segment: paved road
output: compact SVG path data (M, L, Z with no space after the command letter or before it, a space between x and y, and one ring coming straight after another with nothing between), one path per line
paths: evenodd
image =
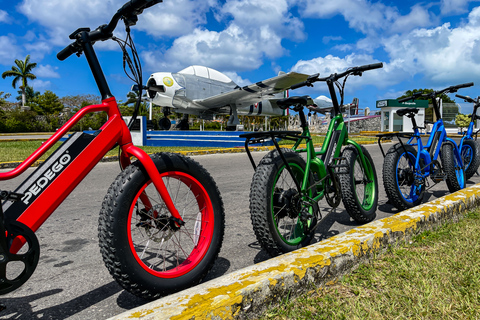
M22 287L15 292L0 297L0 302L8 307L0 313L0 319L104 319L145 303L146 302L122 290L110 276L103 264L98 248L97 229L98 214L101 202L108 187L120 170L117 163L100 163L86 178L37 232L41 247L41 255L39 264L31 279ZM248 198L251 179L253 172L246 155L242 153L199 156L194 158L204 166L213 176L218 185L225 203L226 219L226 237L220 256L207 280L211 280L222 275L265 260L269 258L256 241L250 221L248 206ZM318 228L314 242L343 232L356 226L341 205L336 211L332 211L325 202L320 201L321 209L324 218ZM381 180L381 172L383 160L377 145L367 146L374 159L379 180L380 195L377 218L387 217L397 212L391 205L387 204ZM441 183L430 190L426 198L430 200L447 194L446 183ZM12 185L0 181L0 189L12 189L19 183L17 179ZM260 152L253 155L258 162L265 153ZM468 185L480 182L480 177L475 176Z

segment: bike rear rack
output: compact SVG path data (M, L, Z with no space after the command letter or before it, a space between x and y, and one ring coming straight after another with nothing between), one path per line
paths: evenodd
M254 144L262 143L268 140L272 140L284 163L288 163L284 157L283 154L280 150L277 139L283 139L293 141L297 141L301 139L311 140L312 137L302 136L300 131L263 131L261 132L255 132L243 134L239 135L240 138L245 138L245 149L254 170L256 170L256 165L250 152L249 145Z
M396 137L399 141L403 148L406 153L407 151L403 142L400 138L406 138L410 139L416 135L414 133L394 132L390 132L388 133L377 134L376 137L378 137L378 144L382 153L384 159L386 155L381 144L382 139L383 140L391 140L392 137Z

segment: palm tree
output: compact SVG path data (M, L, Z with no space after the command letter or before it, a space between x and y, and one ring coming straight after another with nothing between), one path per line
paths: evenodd
M28 79L36 79L35 75L31 73L31 70L37 66L37 63L29 63L30 55L26 55L25 62L17 59L15 61L16 66L12 66L12 69L6 71L2 73L2 78L4 79L7 77L14 77L12 85L15 90L17 82L21 80L23 84L19 87L22 92L22 107L24 107L26 102L26 90L28 83L27 84Z

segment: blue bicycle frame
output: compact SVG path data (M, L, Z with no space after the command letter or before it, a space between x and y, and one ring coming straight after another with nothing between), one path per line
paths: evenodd
M454 147L454 155L459 163L463 168L463 162L459 150L460 150L455 141L447 136L446 130L442 119L440 117L434 124L428 140L424 147L420 134L419 127L414 124L414 133L407 143L408 145L417 146L417 154L414 167L415 169L415 179L419 178L424 179L434 172L434 167L431 166L437 160L441 150L442 144L448 141L452 143ZM463 177L457 177L462 180L458 182L464 187L465 182ZM423 160L424 168L420 164L421 160ZM417 142L414 142L415 138Z

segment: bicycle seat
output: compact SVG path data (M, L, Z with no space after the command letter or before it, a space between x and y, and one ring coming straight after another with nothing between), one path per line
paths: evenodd
M406 115L407 114L417 114L419 110L420 109L414 108L404 108L396 111L397 115L402 116Z
M307 95L303 96L294 96L282 99L277 100L276 102L278 107L282 109L286 109L290 106L294 105L298 105L305 106L314 104L314 103L311 97Z

